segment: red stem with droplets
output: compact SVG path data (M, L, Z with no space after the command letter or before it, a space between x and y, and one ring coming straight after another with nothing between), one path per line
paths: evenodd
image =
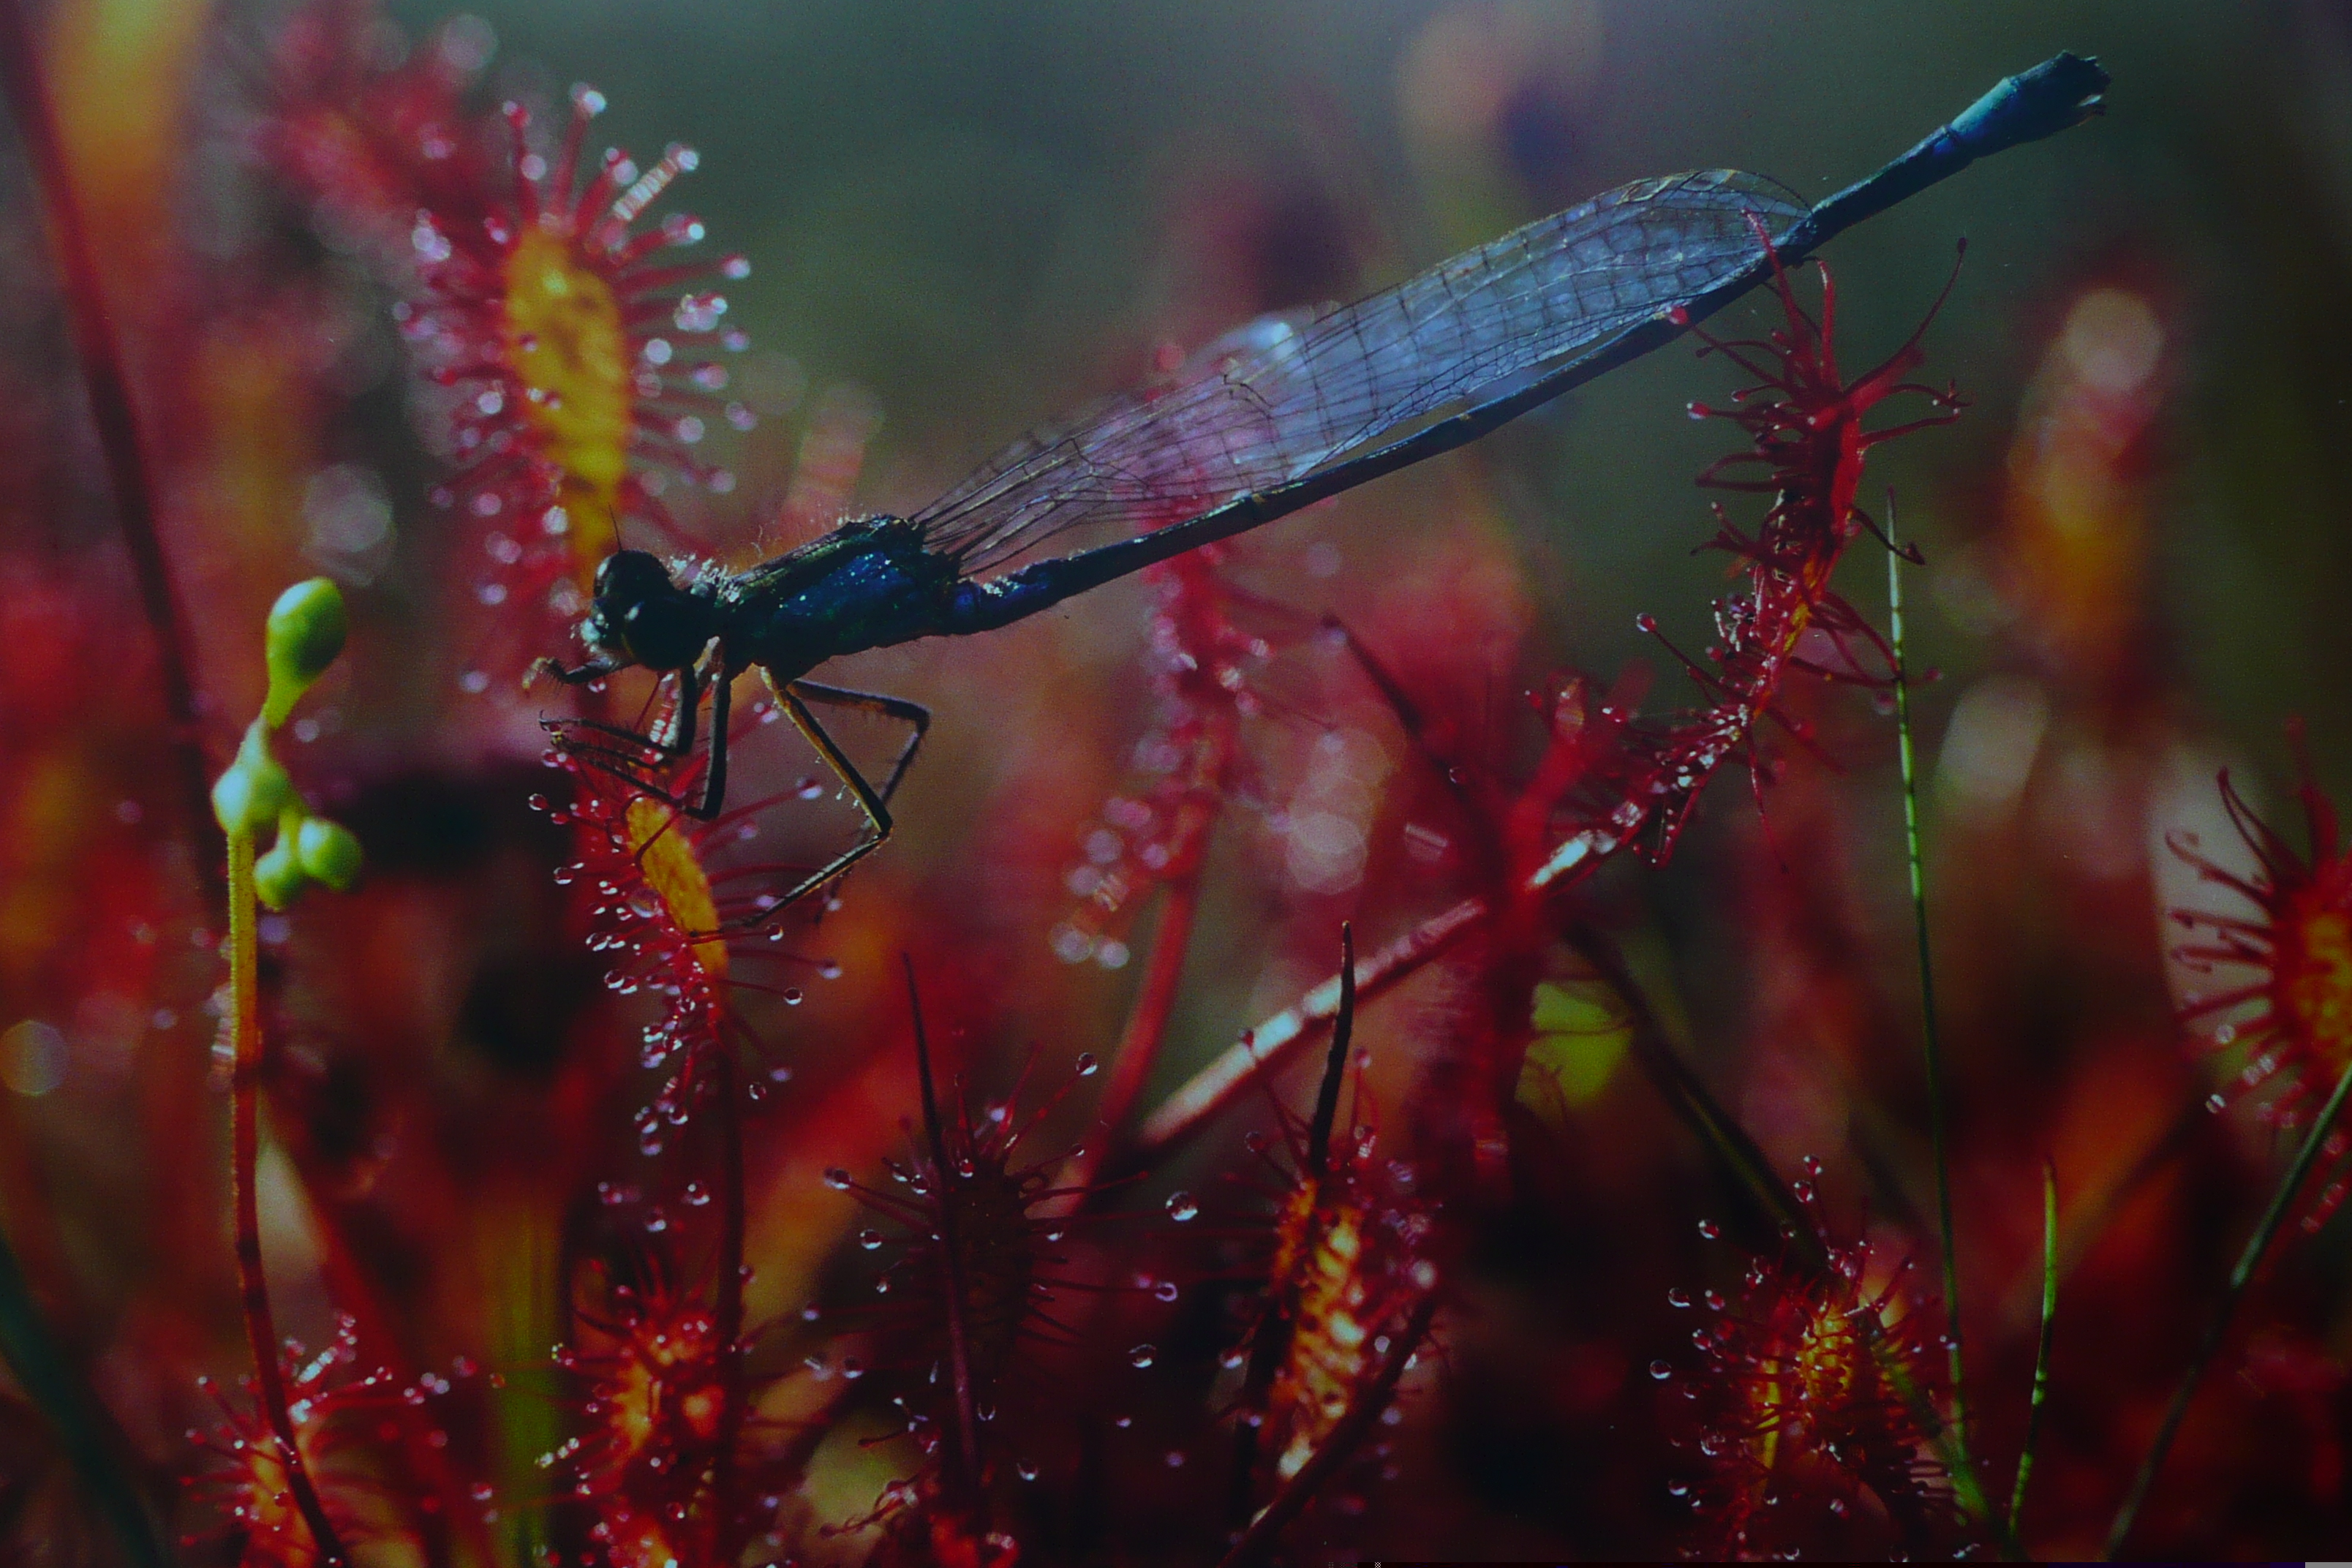
M1161 1156L1204 1128L1213 1117L1265 1073L1287 1062L1337 1020L1345 986L1338 975L1315 987L1297 1004L1259 1025L1161 1103L1140 1131L1129 1157ZM1484 897L1472 897L1429 919L1350 970L1355 1002L1366 1002L1395 987L1489 921L1493 911Z
M715 1561L732 1563L740 1553L735 1494L740 1435L748 1412L749 1391L744 1375L743 1298L746 1222L746 1189L740 1102L736 1063L730 1051L717 1049L711 1077L719 1135L720 1235L714 1296L714 1312L723 1401L717 1436L712 1502Z
M981 1493L982 1471L979 1449L977 1406L965 1310L967 1300L961 1240L950 1189L957 1172L950 1165L911 956L905 956L904 963L911 1012L925 1130L937 1184L938 1242L941 1258L956 1421L956 1464L949 1467L953 1501L976 1513Z
M1128 1136L1124 1128L1149 1081L1160 1053L1175 1005L1199 908L1200 877L1197 868L1170 883L1153 936L1151 952L1133 1009L1115 1053L1097 1115L1102 1132L1087 1152L1075 1158L1059 1185L1088 1189L1111 1164ZM1073 1200L1073 1206L1085 1203L1083 1194Z

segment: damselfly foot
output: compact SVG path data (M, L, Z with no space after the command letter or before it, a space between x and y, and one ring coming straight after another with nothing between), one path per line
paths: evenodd
M830 897L850 868L889 838L894 826L887 805L910 767L931 722L929 709L906 700L805 681L778 682L761 669L779 707L847 791L866 820L866 831L856 842L751 914L725 921L709 936L734 936L759 930L784 909L824 889ZM718 819L724 803L730 751L731 681L724 677L707 679L712 703L711 727L698 782L693 776L700 690L706 680L690 668L678 670L679 701L666 728L650 733L587 718L545 718L541 724L561 752L674 812L705 824ZM910 731L877 790L811 711L811 703L872 714L906 723Z

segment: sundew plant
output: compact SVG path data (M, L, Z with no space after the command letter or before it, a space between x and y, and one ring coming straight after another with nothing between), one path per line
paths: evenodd
M2346 1555L2352 967L2343 486L2352 31L2322 6L2075 8L1891 19L1868 7L1414 0L1381 8L832 5L437 13L365 1L0 0L0 1560L42 1564L602 1568Z

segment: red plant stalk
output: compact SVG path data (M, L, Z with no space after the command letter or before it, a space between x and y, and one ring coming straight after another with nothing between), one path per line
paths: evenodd
M1121 1152L1129 1120L1150 1079L1173 1010L1198 910L1202 866L1240 763L1241 721L1258 710L1245 670L1266 653L1264 643L1235 626L1229 612L1234 591L1219 571L1225 552L1213 547L1151 569L1161 596L1150 626L1155 681L1164 710L1140 752L1160 753L1164 766L1157 780L1105 813L1119 826L1120 856L1108 867L1087 867L1089 916L1111 918L1156 883L1166 887L1150 959L1104 1089L1097 1115L1104 1133L1072 1161L1063 1186L1090 1188Z
M236 1252L242 1313L255 1366L257 1398L278 1444L289 1490L327 1564L346 1564L350 1559L327 1515L299 1450L289 1410L261 1251L257 1207L258 1094L262 1063L262 1040L258 1014L257 915L256 907L253 840L247 832L229 834L230 992L233 999L232 1170Z
M1118 1153L1126 1123L1148 1082L1172 1015L1199 907L1200 873L1197 866L1170 883L1153 935L1151 951L1133 1010L1118 1042L1097 1113L1101 1134L1073 1158L1058 1184L1068 1188L1093 1190ZM1075 1207L1086 1201L1082 1193L1069 1200Z
M1139 1131L1130 1157L1160 1154L1201 1130L1261 1072L1281 1067L1333 1024L1340 1013L1343 980L1336 975L1311 989L1300 1001L1244 1033L1233 1046L1160 1104ZM1472 897L1427 920L1352 969L1356 1001L1363 1003L1394 987L1485 925L1493 912L1485 898Z
M1459 860L1496 917L1485 923L1468 964L1481 978L1482 1008L1464 1015L1423 1069L1419 1093L1433 1113L1422 1140L1449 1173L1441 1177L1457 1189L1498 1194L1506 1183L1504 1111L1516 1091L1531 1028L1526 1003L1542 972L1552 936L1549 916L1555 883L1531 881L1536 871L1550 864L1557 818L1564 809L1620 825L1620 803L1637 796L1658 771L1643 758L1629 785L1617 755L1630 698L1623 692L1595 707L1589 683L1572 679L1559 685L1548 705L1550 733L1544 753L1526 785L1513 792L1488 763L1458 752L1448 726L1432 723L1403 685L1360 640L1349 637L1356 660L1394 712L1411 746L1454 802Z
M714 1295L714 1318L722 1397L717 1436L711 1496L716 1563L734 1563L740 1554L740 1526L735 1501L739 1448L750 1395L744 1376L743 1300L746 1208L744 1157L737 1066L733 1053L722 1048L711 1052L711 1083L720 1139L719 1172L720 1236Z
M200 836L210 831L210 770L199 740L192 645L158 530L160 508L127 371L41 65L40 47L23 0L0 0L0 88L11 105L42 204L96 436L109 475L144 616L157 643L158 667L190 831ZM208 883L215 875L213 856L195 857Z
M949 1163L911 956L904 959L918 1063L925 1132L937 1182L941 1183L941 1200L937 1208L938 1242L945 1287L951 1384L956 1420L955 1459L946 1467L951 1505L976 1519L982 1484L976 1395L966 1311L969 1303L956 1205L947 1201L947 1184L954 1168Z

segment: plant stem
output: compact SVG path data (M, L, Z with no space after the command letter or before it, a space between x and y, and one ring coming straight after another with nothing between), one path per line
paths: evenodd
M214 830L209 801L209 773L198 733L192 641L159 535L160 507L121 343L57 121L27 0L0 0L0 86L9 101L42 204L95 433L107 469L144 616L156 643L158 668L190 830L200 837ZM200 853L195 859L209 882L213 859Z
M2123 1167L2121 1173L2075 1194L2071 1211L2063 1217L2057 1246L2058 1272L2062 1285L2105 1235L2109 1223L2154 1175L2178 1156L2194 1134L2212 1122L2211 1116L2200 1101L2184 1108L2168 1127ZM2026 1309L2014 1299L2001 1310L2002 1321L2013 1322L2022 1318ZM2038 1306L2039 1290L2036 1287L2033 1302Z
M976 1520L982 1499L982 1471L967 1314L969 1303L953 1184L957 1173L949 1160L911 956L902 955L912 1017L925 1130L937 1192L935 1216L950 1348L950 1365L956 1415L956 1462L946 1466L951 1500Z
M1963 1333L1947 1132L1947 1108L1921 847L1913 736L1910 720L1900 573L1903 558L1895 549L1894 511L1890 504L1886 525L1890 633L1908 874L1921 988L1924 1051L1941 1240L1942 1280L1951 1401L1950 1432L1954 1450L1968 1464L1968 1410L1963 1371Z
M118 1444L109 1436L110 1422L87 1384L78 1376L37 1309L13 1249L0 1233L0 1354L32 1404L46 1415L62 1441L83 1484L113 1531L125 1558L141 1568L161 1568L168 1560L138 1493L114 1460Z
M1199 907L1200 876L1197 868L1170 883L1153 933L1151 951L1132 1011L1118 1046L1097 1110L1100 1136L1090 1141L1088 1152L1074 1159L1058 1186L1089 1188L1115 1163L1127 1136L1126 1124L1149 1081L1172 1015ZM1082 1194L1070 1199L1073 1211L1087 1201Z
M241 830L228 835L228 906L234 1058L232 1077L232 1169L236 1257L244 1324L255 1364L257 1398L278 1448L287 1485L327 1564L345 1564L350 1559L327 1516L300 1452L290 1415L261 1254L257 1209L258 1092L263 1054L258 1014L257 918L252 836Z
M740 1554L735 1499L739 1447L750 1396L743 1374L743 1269L746 1227L746 1188L740 1089L733 1055L723 1045L713 1047L712 1074L719 1133L720 1231L713 1313L723 1400L716 1439L712 1497L713 1533L717 1541L716 1562L734 1563Z
M2041 1323L2025 1436L2020 1453L2008 1516L2012 1535L2021 1529L2021 1511L2035 1456L2046 1396L2058 1283L2058 1212L2054 1163L2044 1159L2043 1207L2044 1230Z
M1129 1156L1159 1156L1197 1131L1262 1071L1273 1070L1303 1048L1336 1020L1342 998L1343 983L1337 975L1317 985L1297 1004L1258 1025L1158 1107L1145 1122ZM1472 897L1433 917L1354 967L1355 1001L1364 1002L1397 985L1488 921L1493 912L1485 898Z
M2102 1553L2105 1559L2115 1558L2128 1539L2203 1375L2221 1346L2236 1310L2301 1186L2318 1160L2347 1095L2352 1093L2352 1066L2347 1066L2276 1190L2231 1275L2221 1300L2167 1410L2155 1438L2112 1525Z

